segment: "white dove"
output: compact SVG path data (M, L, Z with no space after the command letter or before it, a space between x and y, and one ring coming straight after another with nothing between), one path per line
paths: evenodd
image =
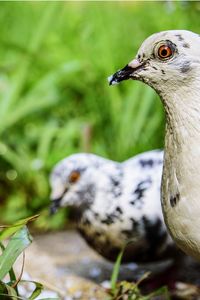
M163 161L163 152L159 150L155 150L140 154L122 163L115 162L92 154L81 153L72 155L64 159L56 165L51 174L50 181L52 192L51 194L52 204L51 208L54 213L58 207L66 206L71 207L78 229L88 244L104 257L112 261L115 261L120 251L128 244L124 252L123 258L123 262L149 262L162 260L166 258L172 258L177 249L166 230L162 214L160 200L160 193L161 177Z
M166 115L166 127L164 165L162 181L162 207L165 221L172 237L180 248L188 254L199 260L200 258L200 35L186 30L170 30L154 34L146 39L141 46L135 58L126 67L119 71L109 78L110 85L129 78L142 81L152 87L159 95L163 104Z

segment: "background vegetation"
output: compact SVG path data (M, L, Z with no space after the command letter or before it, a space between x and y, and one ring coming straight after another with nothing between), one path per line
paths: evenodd
M66 216L64 210L52 218L48 217L49 194L48 175L55 163L66 156L75 152L89 151L116 160L122 161L141 151L163 147L163 114L161 105L153 90L138 82L127 82L116 87L108 87L107 77L132 59L142 41L150 34L157 31L171 29L187 29L200 32L199 14L200 2L167 2L0 2L0 9L0 167L0 223L9 223L39 212L43 214L36 225L40 227L58 227L62 225Z

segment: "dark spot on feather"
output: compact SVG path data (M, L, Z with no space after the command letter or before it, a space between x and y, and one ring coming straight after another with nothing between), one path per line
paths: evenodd
M112 213L113 214L107 214L105 219L101 220L102 223L105 224L109 225L114 223L117 218L118 220L118 216L116 214Z
M180 35L182 34L177 34L174 36L178 37L179 42L180 41L184 41L184 38Z
M162 74L165 75L166 74L164 70L161 70Z
M153 167L154 165L154 160L152 159L142 159L139 161L139 165L140 164L142 168L149 167Z
M139 203L138 202L141 204L143 203L142 200L144 196L145 191L148 189L152 182L151 178L149 178L145 180L140 182L137 186L135 190L133 191L133 195L134 199L129 202L131 205L135 205Z
M149 251L149 255L155 255L156 251L165 243L167 237L167 233L166 232L162 230L162 223L160 219L155 220L157 221L152 222L146 217L144 216L142 219L143 221L145 233L145 235L148 245Z
M190 48L190 45L188 43L184 43L182 46L185 48Z
M99 215L96 211L94 214L95 218L98 218L99 216Z
M189 61L187 61L185 62L184 63L180 68L180 71L183 73L185 73L189 71L190 71L191 67L191 65Z
M119 197L119 195L120 197L122 193L121 180L122 175L123 177L123 172L120 170L118 170L118 176L109 176L111 183L111 188L113 195L114 193L115 198Z
M117 205L116 210L119 214L122 214L123 213L122 209L118 206Z
M151 67L156 70L158 69L154 66Z
M142 182L138 184L137 188L135 189L134 193L137 197L137 199L141 199L144 195L145 190L146 192L147 187L145 185L147 182L148 186L150 182L148 181L142 181Z
M114 222L112 218L108 217L106 219L102 220L101 219L101 223L108 225L115 223Z
M132 224L132 230L135 230L138 226L138 222L132 218L130 218L130 220Z
M178 192L175 196L171 196L170 199L170 203L171 207L175 207L178 202L179 202L180 198L180 194Z
M115 178L110 176L110 178L112 185L116 187L117 186L120 184L119 180Z

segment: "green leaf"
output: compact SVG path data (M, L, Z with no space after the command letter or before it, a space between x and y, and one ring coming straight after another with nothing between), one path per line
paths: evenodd
M10 297L12 297L11 299L19 299L17 293L15 289L7 284L4 283L0 281L0 299L3 300L10 299Z
M31 295L27 298L30 300L33 300L40 295L44 287L43 286L41 283L34 281L25 280L21 280L20 283L26 283L26 282L35 284L35 288Z
M0 280L2 280L12 267L15 261L18 257L24 250L27 246L29 246L32 241L32 238L26 226L24 226L12 236L5 249L0 257Z
M4 227L6 226L1 226L0 225L0 229L3 228L5 228L5 229L3 229L0 233L0 241L2 241L6 239L16 232L20 229L24 227L28 222L33 221L40 215L35 215L18 221L14 224L9 226Z

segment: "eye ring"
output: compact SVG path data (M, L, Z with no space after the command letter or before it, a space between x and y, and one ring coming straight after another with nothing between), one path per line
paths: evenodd
M159 58L163 60L165 60L171 58L173 56L174 52L171 46L167 44L162 44L164 45L161 45L158 49L157 53Z

